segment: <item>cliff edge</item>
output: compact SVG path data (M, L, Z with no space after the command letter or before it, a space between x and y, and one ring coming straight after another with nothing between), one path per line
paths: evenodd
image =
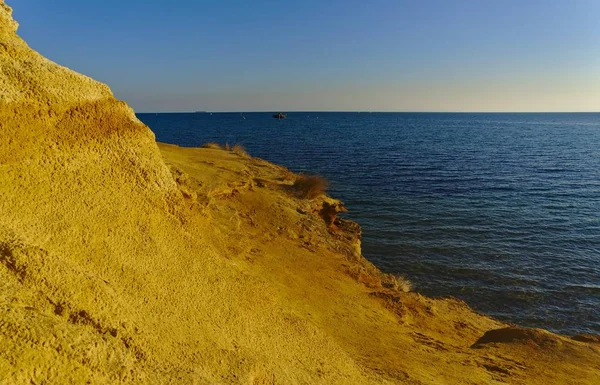
M476 313L456 298L432 299L402 290L360 255L360 226L335 217L344 205L326 195L308 199L294 191L295 175L282 167L235 152L214 148L192 149L157 143L152 133L124 102L116 100L107 86L43 58L20 39L9 7L0 0L0 384L295 384L597 384L600 380L600 346L596 338L580 336L577 340L543 331L507 325Z

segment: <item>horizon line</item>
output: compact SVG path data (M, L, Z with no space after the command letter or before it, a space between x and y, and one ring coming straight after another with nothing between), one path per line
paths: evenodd
M347 110L255 110L207 111L199 110L197 111L154 111L134 112L137 114L189 114L216 113L275 113L279 112L292 113L304 113L308 112L315 113L391 113L411 113L416 114L420 113L425 114L578 114L593 114L600 113L600 111L391 111Z

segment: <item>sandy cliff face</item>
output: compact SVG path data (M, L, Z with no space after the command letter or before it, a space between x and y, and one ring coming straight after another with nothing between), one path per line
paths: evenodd
M106 86L51 62L34 52L18 36L8 7L0 1L0 130L0 307L3 313L0 322L0 383L103 383L268 383L275 378L280 382L312 382L317 361L321 361L323 382L351 383L350 378L364 382L368 377L356 363L323 332L284 309L265 280L250 276L225 257L227 252L205 242L198 226L203 218L187 210L183 196L161 156L150 130L138 121L127 104L115 100Z
M188 149L156 144L152 133L125 103L115 100L107 86L43 58L19 38L8 7L0 0L0 384L85 383L279 384L468 383L485 384L598 383L600 376L600 350L594 340L576 341L542 331L514 328L477 314L460 301L429 299L414 293L402 293L386 285L386 278L360 255L358 226L347 222L325 223L322 209L338 203L324 196L309 201L296 196L290 186L294 176L281 167L219 149Z

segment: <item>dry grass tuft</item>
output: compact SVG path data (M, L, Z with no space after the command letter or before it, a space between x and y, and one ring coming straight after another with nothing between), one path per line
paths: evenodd
M292 186L293 189L299 197L308 199L312 199L316 197L325 193L328 187L328 181L322 177L317 175L298 175L295 180Z
M242 157L250 157L250 156L246 151L244 147L240 144L236 144L232 146L228 143L225 143L225 145L221 145L217 143L213 142L209 142L202 145L203 148L215 149L219 149L231 152L236 154Z
M230 151L242 157L250 157L243 146L239 144L237 144L233 146Z
M209 142L202 145L202 148L217 149L223 149L223 147L217 143L213 142Z
M384 274L381 280L382 286L401 292L411 292L414 288L412 282L403 275L399 274Z

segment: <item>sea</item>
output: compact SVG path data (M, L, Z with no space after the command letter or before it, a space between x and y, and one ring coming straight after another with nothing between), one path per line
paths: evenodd
M349 211L346 217L359 223L363 230L363 254L384 272L403 274L413 282L417 291L429 296L452 296L462 299L478 311L508 322L529 327L538 327L569 335L584 333L600 334L600 113L431 113L291 112L281 121L262 113L183 113L137 114L153 130L158 141L187 146L200 146L207 142L242 144L251 155L288 167L291 171L319 174L330 180L329 194L344 201Z

